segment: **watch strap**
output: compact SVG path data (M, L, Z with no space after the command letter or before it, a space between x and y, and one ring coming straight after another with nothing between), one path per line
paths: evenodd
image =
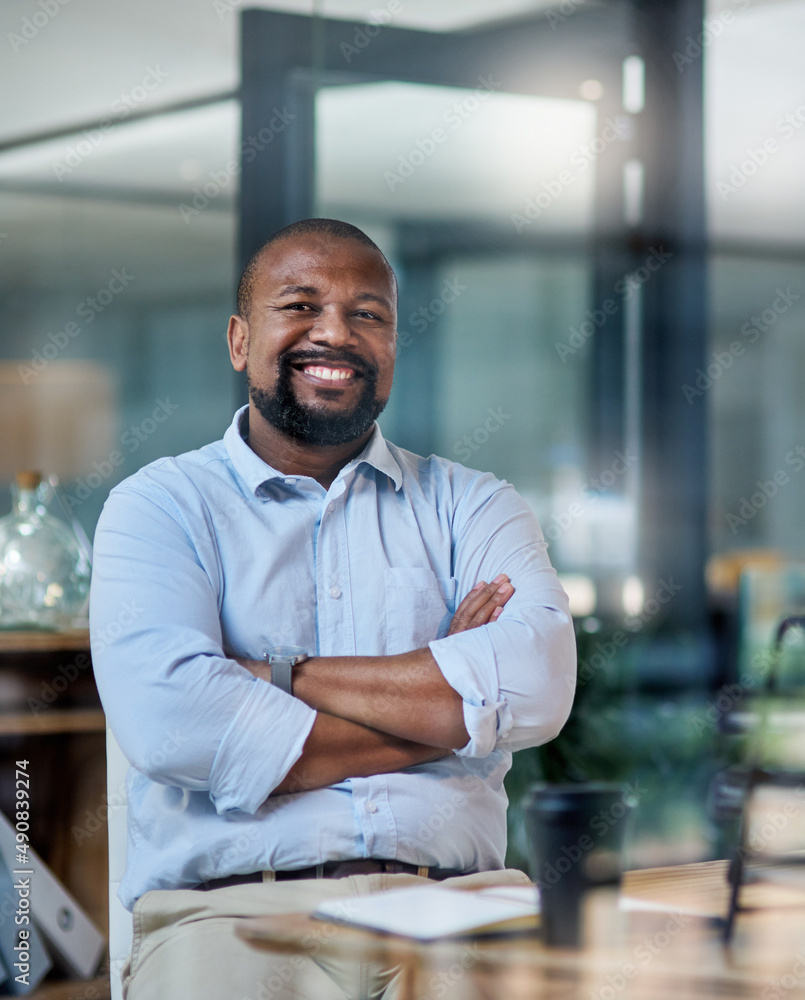
M279 688L286 693L292 695L292 670L297 658L277 658L271 660L270 664L271 670L271 684Z
M301 647L277 647L267 651L266 658L271 670L271 683L288 694L292 696L292 671L294 666L307 660L309 657L305 649Z

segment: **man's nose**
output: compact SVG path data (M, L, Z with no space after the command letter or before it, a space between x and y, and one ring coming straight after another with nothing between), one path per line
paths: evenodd
M312 342L326 344L330 346L342 346L353 340L353 334L348 317L339 310L328 310L324 309L319 315L309 333L309 337Z

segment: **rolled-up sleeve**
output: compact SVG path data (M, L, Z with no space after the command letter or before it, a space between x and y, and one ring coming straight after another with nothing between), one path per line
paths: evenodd
M170 498L126 487L113 492L105 505L95 536L90 616L93 663L102 703L115 736L131 765L154 781L196 791L206 791L219 814L239 810L253 815L298 759L316 716L312 709L254 676L223 652L219 613L220 575L213 552L199 552Z
M461 695L464 705L464 721L471 740L457 752L460 756L483 757L496 748L516 750L546 742L558 734L570 713L575 689L576 669L575 638L567 598L548 559L547 547L533 512L510 485L483 474L470 483L456 508L453 526L454 565L459 602L479 580L490 581L500 573L506 573L516 589L497 621L428 643L432 654L449 684Z

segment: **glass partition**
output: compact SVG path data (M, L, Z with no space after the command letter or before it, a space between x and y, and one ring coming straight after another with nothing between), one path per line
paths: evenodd
M805 495L805 394L802 387L805 358L805 196L801 179L805 170L805 102L801 91L802 47L805 36L805 2L798 0L741 7L710 0L707 19L720 35L706 52L708 131L708 189L712 247L712 337L705 370L691 373L688 391L691 404L709 408L712 445L710 522L712 550L721 560L751 561L760 555L756 550L772 550L783 561L805 556L803 509Z
M231 101L189 111L116 124L106 130L86 128L62 138L35 142L0 153L0 253L4 259L0 275L0 431L5 442L0 470L0 511L9 509L8 485L17 469L33 466L60 478L70 507L90 536L110 487L151 460L198 446L223 434L236 401L235 382L229 374L224 335L233 297L236 176L226 169L237 153L239 107Z
M605 505L595 506L587 479L586 389L589 379L590 352L570 347L572 331L584 324L591 294L592 271L587 246L593 230L597 147L592 146L601 128L595 103L501 93L488 78L472 89L390 82L321 87L316 96L316 195L319 214L345 218L369 231L394 262L402 283L396 385L380 425L392 440L415 451L436 453L508 479L526 496L543 523L559 568L584 572L601 559L594 526ZM617 565L631 549L609 547ZM582 519L567 513L579 504L589 508Z

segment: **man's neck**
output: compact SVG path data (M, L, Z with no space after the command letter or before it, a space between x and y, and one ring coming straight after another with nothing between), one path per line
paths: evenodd
M338 446L317 446L298 441L287 436L267 422L250 402L248 413L248 445L265 462L285 475L308 476L319 482L327 490L343 467L363 450L373 432L373 426L358 439Z

